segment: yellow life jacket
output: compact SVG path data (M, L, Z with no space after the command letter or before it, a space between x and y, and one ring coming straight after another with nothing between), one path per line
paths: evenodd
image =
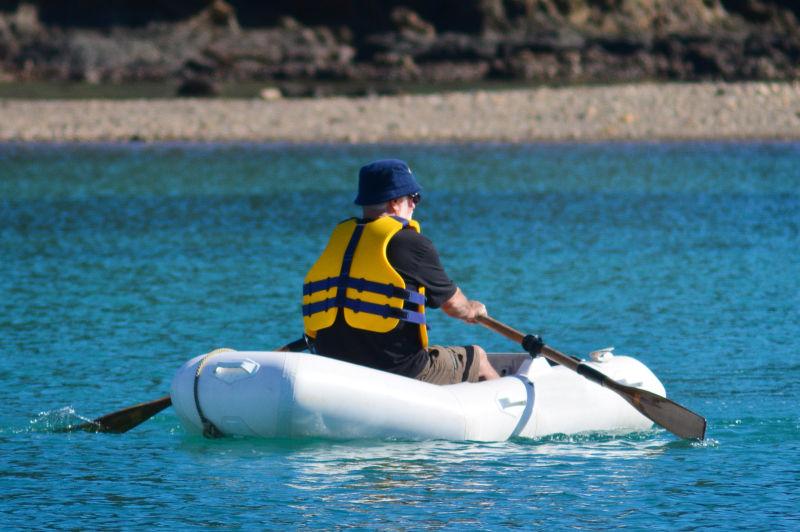
M427 348L427 332L425 324L425 305L424 287L420 287L418 292L407 290L404 279L389 263L386 252L389 241L397 232L409 225L419 233L420 229L418 222L392 216L384 216L366 223L360 223L354 218L342 222L335 228L325 249L322 254L306 275L303 287L303 317L305 333L314 339L319 330L332 326L340 309L344 312L345 321L351 327L372 332L385 333L392 331L401 320L419 325L421 345ZM416 311L403 308L406 301L418 306Z

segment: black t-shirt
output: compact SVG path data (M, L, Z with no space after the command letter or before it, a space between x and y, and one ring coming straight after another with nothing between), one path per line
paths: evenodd
M421 344L419 332L419 325L402 321L390 333L378 333L352 328L346 324L342 310L331 327L318 331L314 349L320 354L358 364L411 377L418 375L426 363L427 355ZM413 291L420 286L425 286L426 308L437 308L455 294L457 288L442 267L438 253L430 240L410 227L406 227L394 235L387 247L387 257L390 263L406 282L406 288ZM415 305L406 304L408 309L417 310Z

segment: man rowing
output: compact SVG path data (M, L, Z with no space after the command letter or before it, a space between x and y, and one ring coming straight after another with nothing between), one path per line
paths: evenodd
M471 323L488 314L483 303L468 299L447 274L431 241L420 234L420 225L411 218L421 199L422 188L405 162L394 159L373 161L360 169L356 205L362 206L362 217L345 220L336 226L324 251L305 277L303 289L303 316L305 332L318 354L410 377L435 384L450 384L498 378L483 349L478 345L456 346L428 345L425 308L441 308L447 315Z

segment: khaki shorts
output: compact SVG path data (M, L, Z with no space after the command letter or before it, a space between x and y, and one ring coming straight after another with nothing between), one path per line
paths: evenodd
M428 347L428 362L416 379L422 381L441 385L465 382L478 382L479 374L479 364L472 346L445 346L433 345Z

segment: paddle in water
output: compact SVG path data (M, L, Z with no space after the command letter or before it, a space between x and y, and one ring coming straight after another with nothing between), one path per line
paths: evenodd
M679 437L689 439L704 439L706 426L705 418L670 400L649 391L621 384L585 363L563 354L548 346L536 341L537 337L526 335L486 315L477 319L481 324L520 344L532 355L540 354L552 361L566 367L591 380L615 392L646 417Z
M171 398L168 394L162 398L128 407L78 425L70 426L60 429L56 432L74 432L78 431L112 433L123 433L128 431L149 419L172 404ZM275 350L279 351L292 351L307 348L305 338L301 338Z

